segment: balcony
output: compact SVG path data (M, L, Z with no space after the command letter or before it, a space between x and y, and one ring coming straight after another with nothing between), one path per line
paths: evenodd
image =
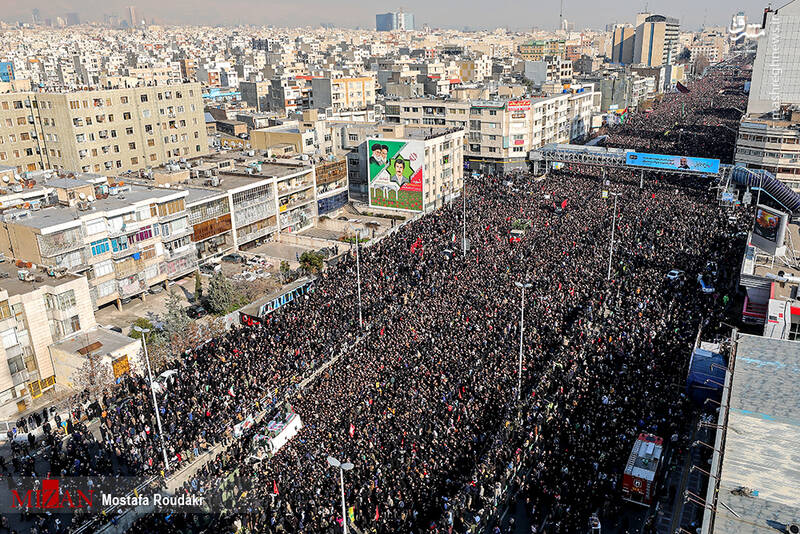
M193 231L192 227L188 227L178 231L170 234L166 236L162 235L162 242L168 242L173 241L177 239L191 235Z
M182 210L171 214L158 215L158 221L163 223L164 222L172 221L181 218L189 216L187 210Z
M138 279L129 283L118 282L118 289L120 296L125 297L135 295L140 293L145 290L145 285L143 281Z
M287 206L287 210L291 210L298 207L309 203L314 201L313 195L312 197L294 200L288 203Z
M116 259L120 259L131 255L135 253L140 252L140 249L138 245L130 245L126 248L115 251L112 251L112 258Z
M239 234L237 237L240 244L254 240L268 235L275 232L278 229L273 226L269 226L246 234Z
M25 370L21 370L17 372L12 374L11 375L12 381L15 387L16 386L26 383L30 380L30 375L29 371Z
M60 239L52 235L42 235L37 236L40 250L42 257L51 257L60 255L75 250L84 248L83 236L81 236L76 239Z
M165 258L168 260L173 260L185 256L190 255L194 255L196 251L196 247L193 242L189 244L178 248L171 251L165 251Z
M306 189L314 185L310 182L305 182L301 184L288 187L278 187L279 196L283 196Z
M253 206L263 204L271 204L274 202L273 198L274 198L271 194L267 196L262 196L254 199L240 202L234 202L234 211L241 210Z

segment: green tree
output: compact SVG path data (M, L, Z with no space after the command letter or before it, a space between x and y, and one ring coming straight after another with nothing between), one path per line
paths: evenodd
M299 262L303 270L307 273L317 273L323 268L323 255L314 251L305 251L300 257Z
M196 303L200 303L202 299L203 294L203 290L202 279L198 269L195 273L195 284L194 299Z
M166 305L166 312L164 318L164 334L168 340L174 335L185 331L191 321L187 315L183 307L182 301L178 293L171 289L168 294Z
M152 343L155 335L153 323L148 319L143 317L139 317L133 322L131 326L131 330L128 336L135 339L141 339L142 334L132 328L137 326L144 329L151 331L146 334L145 340L148 344Z
M207 300L209 309L214 313L220 315L228 312L232 305L236 304L236 296L232 286L221 271L214 274L208 287Z
M280 268L280 270L281 278L284 283L288 281L289 273L291 269L288 261L283 260L285 261L281 261Z

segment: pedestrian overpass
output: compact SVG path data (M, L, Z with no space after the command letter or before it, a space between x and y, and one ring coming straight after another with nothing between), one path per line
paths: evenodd
M637 152L630 149L610 148L594 146L567 144L549 144L528 153L535 175L545 173L552 167L552 163L559 163L581 165L591 165L614 169L623 169L633 172L639 170L642 178L646 169L626 164L628 153ZM728 184L731 180L736 184L765 192L788 211L792 213L800 213L800 195L785 185L771 173L762 169L750 169L741 165L720 164L718 173L701 173L714 177L720 182ZM688 171L677 169L649 169L661 173L669 173L687 175L699 175L698 171Z

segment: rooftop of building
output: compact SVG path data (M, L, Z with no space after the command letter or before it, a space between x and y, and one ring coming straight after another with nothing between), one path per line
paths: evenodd
M741 273L752 276L775 279L784 275L800 277L800 269L788 266L781 258L773 258L771 254L763 251L748 241L743 259ZM785 299L794 299L799 284L790 282L779 282L772 285L772 298ZM786 227L786 234L785 243L795 243L800 242L800 225L789 223ZM751 239L752 234L748 234L748 240Z
M252 316L259 316L259 312L264 305L278 298L282 295L290 293L296 289L308 283L313 279L307 277L303 277L284 286L283 287L247 305L240 309L240 313L246 314Z
M788 110L784 113L774 114L771 112L763 114L759 113L747 113L742 117L741 122L743 126L748 123L762 125L767 127L792 129L800 131L800 108L793 110Z
M247 124L243 122L238 120L228 119L219 119L214 122L218 123L232 125L244 125Z
M58 277L51 277L45 271L34 269L28 269L33 275L33 280L20 280L18 273L24 267L18 267L13 263L9 261L0 262L0 289L7 291L9 297L17 295L24 295L45 286L54 287L80 278L80 276L66 273Z
M740 335L737 344L735 366L730 386L729 414L720 475L718 496L713 533L757 534L797 521L800 516L800 494L797 490L800 473L797 466L797 459L800 455L800 405L797 401L797 385L800 381L800 342L745 335Z
M139 341L112 330L107 329L101 326L95 326L94 328L79 333L71 338L53 344L53 346L62 351L70 353L83 355L87 352L104 355L116 352L134 343L140 343Z
M133 210L134 205L150 200L164 201L171 197L178 197L185 196L184 192L176 188L167 188L135 184L125 184L126 189L115 194L110 194L105 198L98 198L88 203L88 209L83 210L75 206L58 205L45 208L38 211L21 210L17 213L26 212L23 216L13 219L14 224L40 229L44 229L78 220L85 217L89 217L94 213L101 213L127 209ZM74 180L68 179L69 183Z
M186 205L190 206L194 204L210 200L221 196L224 192L217 188L181 185L181 189L185 190L188 194L185 200Z

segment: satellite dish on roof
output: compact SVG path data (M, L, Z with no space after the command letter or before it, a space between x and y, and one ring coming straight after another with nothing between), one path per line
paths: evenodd
M6 175L2 177L3 182L8 183L10 182L8 181L10 181L8 176Z
M90 196L86 199L90 202L92 202L96 199L92 196Z
M81 200L85 200L86 198L86 197L85 193L81 193L83 192L79 193L79 199Z

